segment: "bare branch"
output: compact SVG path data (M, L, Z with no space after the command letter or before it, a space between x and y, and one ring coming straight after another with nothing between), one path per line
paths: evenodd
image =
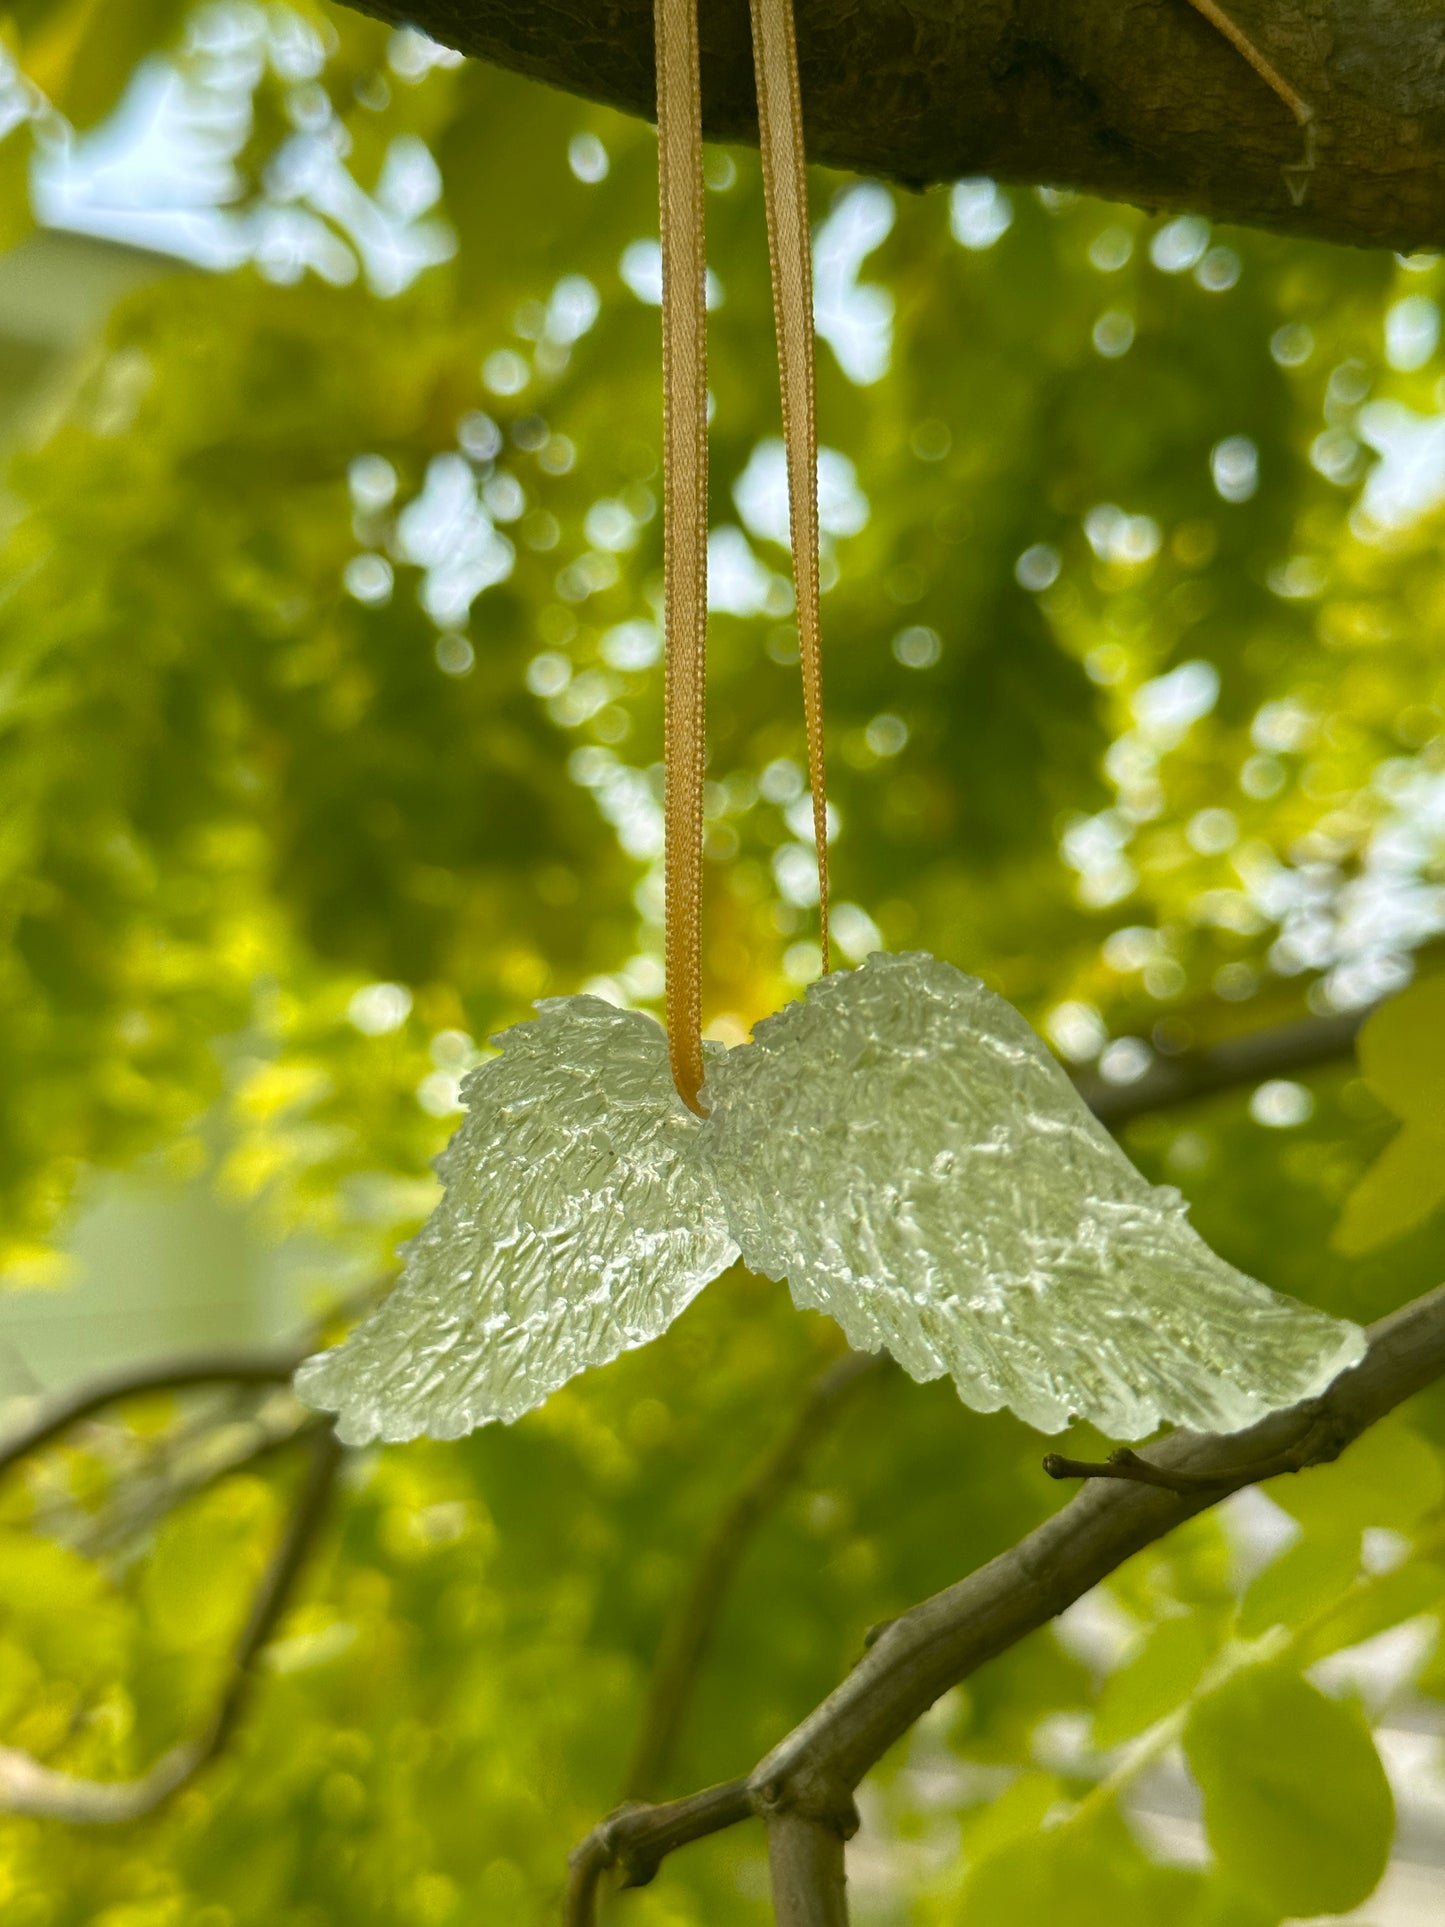
M28 1519L29 1530L45 1535L65 1534L70 1542L92 1559L138 1541L171 1511L241 1471L255 1470L330 1423L290 1400L286 1411L273 1413L267 1400L242 1429L228 1413L213 1422L209 1432L187 1427L176 1450L163 1443L159 1465L149 1464L126 1473L123 1493L114 1504L80 1522L73 1493L69 1489L34 1508ZM244 1429L244 1436L238 1439L232 1435Z
M311 1323L287 1345L255 1350L240 1348L174 1357L131 1366L87 1380L40 1404L38 1412L6 1438L0 1438L0 1475L106 1408L132 1399L162 1393L196 1390L208 1387L268 1389L289 1384L298 1365L314 1350L328 1326L368 1311L391 1280L375 1279L325 1317Z
M214 1385L271 1387L288 1383L302 1355L296 1348L282 1352L255 1352L233 1351L184 1357L133 1367L92 1379L44 1404L36 1416L0 1443L0 1474L54 1441L77 1424L111 1406L129 1399L164 1392L190 1390Z
M1263 1029L1175 1059L1158 1061L1142 1078L1121 1086L1093 1077L1076 1080L1080 1094L1099 1119L1113 1130L1142 1116L1185 1105L1207 1097L1319 1068L1350 1058L1369 1008Z
M814 1380L786 1433L748 1474L706 1541L681 1604L664 1639L637 1745L625 1782L627 1798L640 1801L655 1794L666 1773L696 1676L713 1636L729 1587L748 1545L763 1519L780 1501L801 1470L807 1456L855 1388L893 1367L886 1355L847 1354Z
M1079 1461L1050 1453L1042 1461L1043 1470L1055 1480L1113 1480L1142 1484L1177 1493L1214 1491L1218 1494L1308 1468L1323 1456L1335 1456L1318 1450L1331 1436L1328 1418L1322 1416L1289 1447L1252 1460L1201 1472L1168 1468L1143 1458L1128 1447L1119 1448L1104 1462Z
M623 1887L648 1885L666 1855L696 1840L731 1827L754 1813L754 1800L746 1780L738 1779L663 1805L649 1806L630 1804L617 1809L589 1833L569 1855L570 1874L565 1915L566 1927L595 1927L597 1889L604 1872L616 1869Z
M306 1430L312 1447L307 1471L283 1535L254 1598L245 1627L237 1643L224 1694L203 1734L165 1753L146 1774L132 1781L101 1782L52 1770L17 1749L0 1748L0 1811L57 1819L76 1824L118 1824L151 1815L223 1750L248 1704L255 1682L256 1664L286 1608L322 1524L342 1453L328 1429L318 1422Z
M826 1824L785 1810L767 1821L772 1894L777 1927L848 1927L843 1838Z
M1098 1478L1011 1550L887 1624L842 1684L764 1759L749 1778L667 1806L626 1808L589 1835L573 1855L574 1885L569 1927L592 1927L597 1876L605 1866L620 1866L628 1884L643 1884L675 1848L760 1812L770 1819L791 1812L847 1838L858 1825L852 1792L864 1775L940 1695L1050 1621L1140 1550L1239 1487L1287 1470L1330 1461L1381 1417L1445 1374L1445 1289L1444 1285L1374 1325L1365 1359L1339 1376L1321 1397L1272 1416L1245 1432L1231 1435L1175 1432L1153 1448L1149 1465L1169 1479Z

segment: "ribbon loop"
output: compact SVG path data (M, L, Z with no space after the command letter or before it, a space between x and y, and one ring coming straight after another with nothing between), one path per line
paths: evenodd
M820 943L823 974L829 971L828 851L821 652L816 416L811 254L804 141L792 0L750 0L763 171L789 489L790 524L813 821L818 863Z
M705 707L707 526L707 415L705 267L698 0L655 0L664 398L666 965L669 1056L677 1093L696 1112L702 1080L700 963ZM821 969L829 970L827 818L819 605L819 538L811 260L804 145L792 0L750 0L760 135L789 488L790 522L813 822L818 861Z

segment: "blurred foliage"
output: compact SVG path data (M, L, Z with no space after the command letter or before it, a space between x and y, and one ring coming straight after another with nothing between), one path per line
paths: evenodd
M450 57L340 9L34 1L8 9L0 231L23 233L29 156L62 156L161 46L226 190L219 212L241 265L164 279L122 307L6 468L0 699L0 1192L9 1276L44 1277L62 1214L95 1168L148 1160L213 1182L317 1240L319 1296L377 1268L426 1211L461 1072L535 996L590 986L654 1008L660 995L658 364L651 130ZM1253 1274L1350 1316L1374 1316L1441 1277L1437 938L1445 927L1445 585L1439 263L1348 253L978 182L922 199L815 177L837 936L847 961L881 941L943 954L1015 998L1069 1059L1126 1080L1156 1056L1371 1000L1422 979L1366 1029L1363 1062L1140 1121L1128 1146L1149 1174L1183 1186L1211 1243ZM655 1346L575 1385L513 1430L355 1457L329 1538L230 1755L155 1821L109 1833L0 1821L0 1927L202 1927L531 1920L556 1909L566 1846L615 1801L658 1644L710 1527L837 1340L770 1286L733 1274ZM1389 1850L1390 1807L1365 1721L1389 1712L1367 1642L1404 1631L1413 1662L1389 1690L1441 1695L1443 1400L1427 1396L1344 1458L1144 1552L1103 1589L1104 1640L1073 1615L953 1693L869 1783L855 1873L860 1922L1157 1922L1253 1927L1365 1893ZM281 1458L162 1511L179 1440L249 1422L227 1402L184 1412L154 1401L43 1456L0 1500L0 1740L74 1772L128 1776L203 1721L294 1474ZM893 1379L867 1388L747 1553L664 1792L741 1771L833 1684L873 1625L1009 1545L1059 1501L1025 1428ZM816 970L762 206L755 155L710 154L714 550L706 979L713 1034L733 1040ZM767 1918L760 1841L744 1831L685 1853L615 1912L646 1927ZM1151 1766L1185 1740L1216 1865L1180 1867L1139 1816Z
M1349 1197L1335 1237L1342 1250L1358 1253L1386 1245L1428 1220L1445 1200L1445 977L1423 981L1379 1009L1365 1024L1359 1050L1361 1069L1372 1090L1402 1120L1402 1128Z

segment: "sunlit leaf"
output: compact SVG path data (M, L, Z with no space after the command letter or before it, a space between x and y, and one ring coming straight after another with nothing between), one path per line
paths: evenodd
M1321 1611L1299 1651L1306 1663L1363 1642L1422 1613L1438 1610L1445 1593L1445 1567L1432 1561L1412 1559L1394 1570L1374 1575L1342 1597L1332 1610Z
M1240 1886L1291 1916L1346 1912L1368 1898L1384 1871L1394 1832L1394 1803L1368 1728L1357 1709L1331 1700L1284 1666L1248 1667L1194 1706L1185 1734L1185 1754L1203 1795L1205 1825L1211 1847L1223 1870Z
M1358 1529L1351 1535L1348 1530L1330 1533L1321 1540L1306 1538L1288 1547L1253 1580L1241 1601L1238 1626L1241 1637L1254 1639L1278 1624L1293 1628L1312 1620L1350 1585L1359 1570L1360 1550Z
M1445 1135L1445 978L1445 974L1423 978L1374 1012L1363 1027L1357 1046L1362 1073L1385 1103L1402 1119Z
M1408 1533L1445 1502L1445 1472L1437 1447L1396 1412L1370 1428L1333 1463L1270 1483L1270 1496L1315 1536L1355 1543L1361 1530L1374 1525Z
M1340 1250L1358 1256L1394 1242L1427 1221L1445 1204L1445 1132L1407 1121L1347 1199L1333 1239Z
M948 1920L960 1927L985 1927L985 1923L1008 1921L1022 1927L1055 1927L1066 1920L1070 1927L1156 1927L1161 1920L1188 1919L1200 1885L1197 1874L1153 1864L1143 1855L1121 1823L1116 1822L1083 1826L1059 1825L1028 1839L1014 1839L970 1869L955 1908L949 1909Z
M1219 1642L1197 1613L1165 1619L1153 1629L1138 1654L1106 1679L1095 1714L1093 1740L1097 1748L1109 1749L1141 1733L1184 1703L1198 1684Z

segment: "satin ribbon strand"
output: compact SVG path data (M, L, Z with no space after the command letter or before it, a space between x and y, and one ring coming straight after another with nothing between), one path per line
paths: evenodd
M661 234L664 428L665 636L666 1009L670 1060L675 1086L688 1107L699 1112L702 1081L700 939L705 739L707 488L707 392L702 135L697 0L655 0Z
M821 968L829 971L829 894L820 609L816 410L812 274L804 135L792 0L750 0L761 151L789 489L790 525L813 822L818 864Z

